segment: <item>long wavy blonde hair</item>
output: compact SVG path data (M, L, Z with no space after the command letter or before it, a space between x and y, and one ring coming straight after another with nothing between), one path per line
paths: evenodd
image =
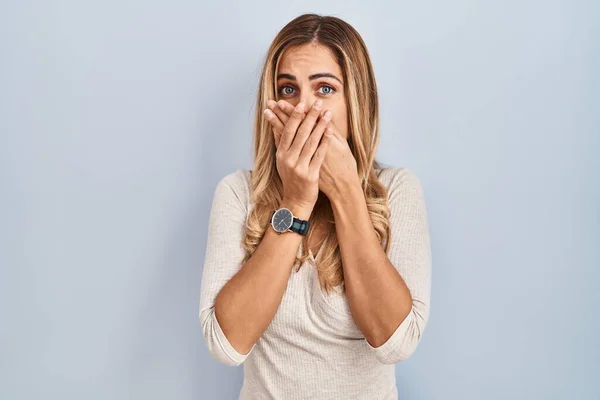
M250 187L252 208L248 216L243 245L245 252L244 264L251 256L269 227L273 211L279 207L283 196L283 185L276 167L276 146L271 126L263 117L262 111L267 107L267 99L277 99L276 79L280 58L286 48L307 44L320 44L328 47L336 56L344 77L344 88L348 119L348 143L357 163L357 171L360 178L370 217L378 238L387 254L390 233L389 222L389 208L387 202L387 190L377 178L382 165L374 159L379 139L379 117L377 88L372 66L366 46L358 32L350 25L339 18L314 14L304 14L295 18L282 28L269 47L261 74L256 105L254 137L254 167L251 172ZM321 287L329 294L334 287L344 284L343 265L331 205L327 198L321 193L310 218L311 226L315 226L318 220L326 235L315 264ZM314 232L312 228L302 240L302 253L295 260L294 265L297 271L307 258L312 263L308 253L308 243Z

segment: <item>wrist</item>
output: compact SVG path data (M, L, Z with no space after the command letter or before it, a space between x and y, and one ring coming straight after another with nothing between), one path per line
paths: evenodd
M349 182L343 182L336 186L333 191L327 195L332 205L336 204L336 205L340 204L341 205L349 202L353 202L356 197L364 196L360 181L356 180Z
M282 208L286 208L290 210L294 216L300 219L304 220L308 220L313 210L314 206L309 206L301 205L295 202L283 199L279 207Z

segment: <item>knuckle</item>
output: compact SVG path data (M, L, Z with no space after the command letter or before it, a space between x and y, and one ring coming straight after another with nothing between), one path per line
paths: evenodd
M297 177L302 180L306 180L306 175L303 170L300 166L296 165L294 168L294 172Z
M284 111L289 110L289 103L282 99L277 102L277 106Z

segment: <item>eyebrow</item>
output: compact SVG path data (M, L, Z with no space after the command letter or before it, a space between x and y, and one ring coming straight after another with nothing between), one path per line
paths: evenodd
M343 82L340 79L334 75L330 73L317 73L315 74L309 75L309 80L314 80L320 78L326 77L327 78L331 78L335 79L341 83ZM286 78L296 82L296 78L294 75L288 74L278 74L277 80L278 79Z

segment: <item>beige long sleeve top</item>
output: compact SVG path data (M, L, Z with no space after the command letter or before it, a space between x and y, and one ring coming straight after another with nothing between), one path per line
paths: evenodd
M270 325L246 355L238 353L225 336L215 316L214 309L215 298L227 281L237 272L244 253L241 244L250 208L250 171L239 169L223 177L217 185L211 208L201 288L199 316L205 341L212 356L223 363L234 366L243 364L244 377L239 400L275 399L292 400L350 399L371 400L389 400L398 398L394 365L406 359L413 353L423 334L429 315L431 283L431 250L427 216L423 193L419 179L407 168L385 167L379 173L379 180L389 188L390 224L392 235L388 257L406 283L413 298L412 310L384 344L375 348L368 343L353 320L346 297L340 290L328 296L320 287L315 267L307 261L298 271L292 270L283 299ZM298 250L298 256L302 250L302 243Z

